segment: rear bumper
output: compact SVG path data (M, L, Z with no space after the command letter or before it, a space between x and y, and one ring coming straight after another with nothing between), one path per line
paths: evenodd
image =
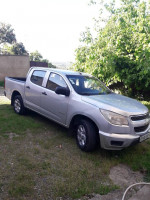
M100 131L99 130L100 141L101 147L105 149L112 150L120 150L127 147L137 143L140 141L140 137L139 135L123 134L107 133Z

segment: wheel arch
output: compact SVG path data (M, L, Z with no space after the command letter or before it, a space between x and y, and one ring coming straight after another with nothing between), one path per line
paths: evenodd
M69 127L70 130L75 130L76 126L77 125L79 120L84 119L90 121L94 126L96 130L97 135L99 138L99 129L97 125L91 118L86 116L82 114L75 114L77 115L73 116L70 122Z
M13 101L15 96L20 95L21 97L21 94L16 90L14 91L13 92L11 96L11 105L13 105Z

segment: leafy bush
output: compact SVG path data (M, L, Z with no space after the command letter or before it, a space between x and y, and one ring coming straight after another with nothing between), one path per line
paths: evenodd
M110 6L106 5L104 6L110 14L110 16L104 28L100 28L97 32L97 36L94 40L92 37L89 29L87 29L82 36L83 46L79 47L76 51L76 56L75 69L93 74L104 82L113 89L119 89L124 94L131 96L137 97L142 99L146 99L150 98L150 31L150 5L144 1L142 2L138 0L121 0L121 7L115 7L115 3L110 4ZM101 21L97 22L100 23Z
M4 87L4 81L0 81L0 87Z

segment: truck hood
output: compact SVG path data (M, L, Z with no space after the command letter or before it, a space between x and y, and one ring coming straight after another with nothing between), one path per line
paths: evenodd
M114 112L119 113L126 116L133 115L138 115L147 113L148 111L147 107L142 104L136 100L132 99L131 98L120 95L114 93L110 93L112 94L101 95L83 96L81 97L83 101L93 105L102 109L109 110Z

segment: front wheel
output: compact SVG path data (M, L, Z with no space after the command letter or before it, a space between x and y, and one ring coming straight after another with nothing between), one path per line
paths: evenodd
M96 129L94 125L91 121L83 119L79 121L77 125L76 132L76 141L79 148L83 151L90 152L88 151L93 151L97 146L98 142L98 138L96 133Z
M13 102L14 111L18 114L22 114L21 115L25 113L25 109L21 95L18 95L14 97Z

